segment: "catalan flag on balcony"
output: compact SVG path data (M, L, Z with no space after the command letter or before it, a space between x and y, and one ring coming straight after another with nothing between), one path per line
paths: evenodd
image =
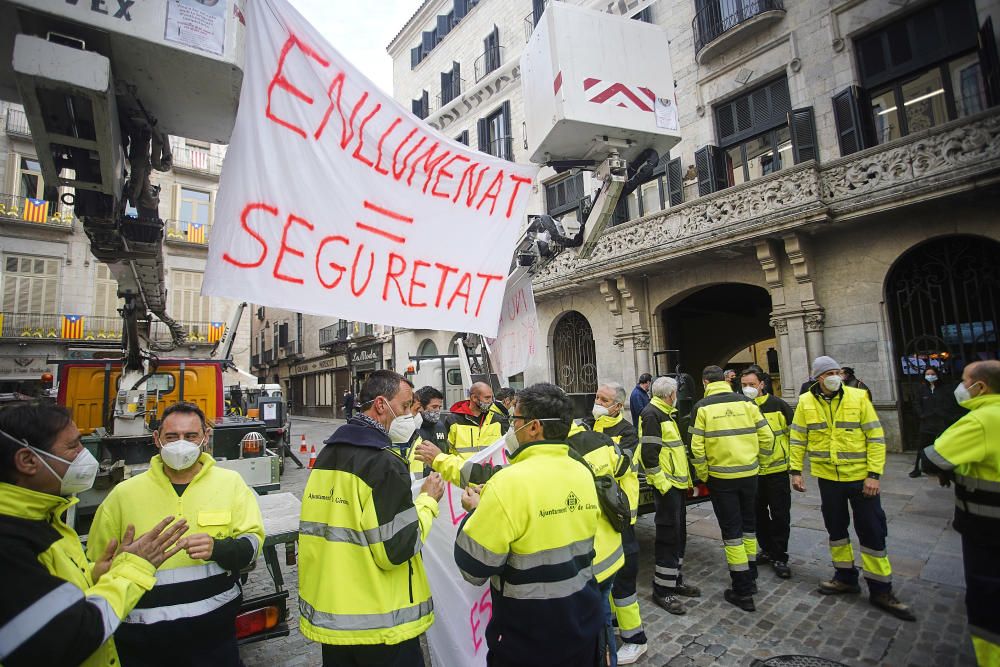
M199 223L187 223L187 241L191 243L197 243L202 244L206 243L205 226Z
M84 320L83 316L77 315L62 315L61 337L65 339L79 339L83 338L84 328Z
M39 199L30 198L26 198L22 215L23 219L30 222L43 223L47 221L48 209L49 205L47 201Z
M208 336L208 343L214 343L220 341L225 331L226 326L224 322L211 322L209 327Z

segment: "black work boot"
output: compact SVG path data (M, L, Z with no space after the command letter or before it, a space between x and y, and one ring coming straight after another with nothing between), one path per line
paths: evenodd
M654 592L652 597L654 602L669 613L676 615L682 615L686 614L686 610L680 600L678 600L674 595L669 595L661 597Z
M787 563L782 561L775 560L771 562L775 573L779 578L788 579L791 577L791 570Z
M687 584L678 584L674 590L674 594L678 596L697 598L701 596L701 592L699 588L695 586Z
M724 592L724 597L726 601L736 606L745 611L750 612L755 611L755 604L752 596L739 596L731 589L726 589Z

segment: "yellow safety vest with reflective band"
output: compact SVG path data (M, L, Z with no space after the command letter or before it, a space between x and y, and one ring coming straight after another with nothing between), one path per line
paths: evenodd
M476 417L460 412L452 412L446 438L451 451L445 451L432 462L432 469L440 474L445 481L464 488L462 481L462 470L465 463L472 455L502 438L507 428L507 421L491 410L486 412L481 424Z
M761 466L759 474L764 475L768 474L783 473L789 469L790 445L790 423L794 414L790 406L781 399L772 395L765 395L756 397L755 402L764 417L768 422L774 436L774 444L771 450L761 450Z
M4 569L4 592L0 599L0 664L60 665L81 664L87 667L117 667L119 663L113 636L121 621L156 581L154 565L137 556L123 552L115 557L108 572L95 584L92 577L93 563L87 559L77 533L62 520L65 512L78 502L77 498L63 498L0 482L0 551ZM101 545L102 556L107 543Z
M300 630L307 639L327 644L348 645L396 644L421 635L433 622L433 604L420 550L438 511L438 502L424 493L412 498L410 478L405 461L391 449L388 437L373 427L351 422L337 429L318 457L303 494L299 535L299 558Z
M692 461L699 479L707 480L709 476L726 479L754 476L758 474L763 451L767 452L773 448L774 437L766 419L762 415L756 404L741 394L736 394L727 382L719 381L707 384L704 398L695 404L690 428Z
M523 444L513 455L510 465L496 472L483 488L478 508L467 517L456 540L455 559L464 579L477 586L490 579L493 608L486 635L490 651L512 664L550 664L566 659L566 652L594 641L603 626L599 592L593 572L594 544L601 513L591 470L569 457L566 443L537 442Z
M663 495L671 488L688 489L692 484L690 473L687 452L675 421L676 408L665 402L662 398L654 396L641 414L639 420L639 433L641 445L641 459L647 482Z
M627 470L616 480L628 498L631 510L631 523L635 524L638 514L639 485L638 472L638 460L639 456L638 437L635 427L625 419L620 411L617 416L603 416L597 419L587 418L582 421L584 425L594 431L609 435L622 452L630 458L631 464Z
M808 457L812 474L817 477L837 481L856 481L865 479L870 471L882 475L884 468L886 450L884 432L874 408L865 390L843 386L830 402L816 394L821 391L817 383L811 391L801 395L795 410L790 436L790 471L803 471L804 458Z
M1000 534L1000 394L988 394L976 397L961 405L970 411L939 436L933 445L923 450L928 459L940 469L954 472L956 513L954 525L959 532L980 536Z
M186 519L189 527L188 534L206 533L214 539L246 539L253 548L254 560L261 549L264 539L263 522L255 494L235 471L218 467L211 455L202 452L198 460L202 467L179 497L165 471L160 455L152 457L148 470L115 486L95 513L88 540L88 554L93 561L100 557L107 542L113 538L120 541L130 524L134 526L136 536L145 533L168 515ZM228 571L215 562L191 558L182 549L161 565L156 574L157 582L152 592L143 598L123 621L117 637L121 646L145 645L153 641L157 647L169 643L175 634L184 636L217 627L230 627L235 622L242 596L236 573Z

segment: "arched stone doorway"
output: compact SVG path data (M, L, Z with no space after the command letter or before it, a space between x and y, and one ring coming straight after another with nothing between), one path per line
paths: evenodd
M428 338L422 341L419 346L417 352L417 356L438 356L438 350L435 343L432 339Z
M598 375L596 360L596 347L591 326L587 319L578 311L569 311L558 320L553 331L552 344L555 382L569 395L592 396L597 389Z
M738 371L755 362L778 377L777 354L767 354L770 349L775 348L774 331L770 323L772 304L770 295L766 289L753 285L737 283L725 283L702 288L685 296L674 304L662 308L661 314L665 346L654 352L654 368L658 374L677 372L678 364L682 373L690 374L694 380L693 390L697 397L701 395L701 370L708 365L730 366Z
M1000 326L1000 243L986 238L967 235L954 235L929 240L911 248L898 259L887 275L885 286L887 311L894 352L893 365L898 386L900 420L904 449L917 447L919 427L916 405L921 379L927 366L935 366L944 379L941 385L949 391L960 378L965 365L973 361L1000 358L1000 343L997 331Z

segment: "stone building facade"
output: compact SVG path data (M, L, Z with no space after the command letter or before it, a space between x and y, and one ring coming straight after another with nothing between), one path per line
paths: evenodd
M44 186L26 117L19 105L0 103L0 249L3 259L0 287L3 291L0 331L0 392L39 393L41 373L56 371L48 360L89 357L96 353L111 354L121 343L121 323L117 285L104 265L93 258L82 224L65 203L45 200ZM200 291L212 228L214 201L226 147L171 137L174 166L172 172L153 172L153 183L160 186L160 216L165 220L164 259L169 314L182 323L188 334L188 346L159 354L163 357L208 357L233 317L237 303L227 299L202 297ZM245 313L237 330L231 355L239 368L247 369L250 358L249 313ZM152 335L161 342L170 341L165 325L154 321Z
M572 393L591 393L599 380L612 379L630 386L642 372L688 372L696 378L709 363L740 368L755 360L775 375L781 396L794 403L814 357L829 353L868 383L894 450L914 446L914 392L924 367L935 364L953 382L969 360L998 357L1000 202L1000 85L996 49L1000 2L989 0L938 2L762 0L659 0L640 15L667 31L683 140L662 160L654 178L625 201L589 259L568 250L535 270L534 285L543 343L523 381L553 380ZM481 129L479 121L499 100L509 98L512 111L521 109L516 50L524 49L516 18L531 13L533 3L482 0L442 38L433 32L439 20L467 1L427 0L390 45L398 100L414 100L456 61L463 69L482 52L479 35L495 24L512 37L500 75L430 112L428 121L448 134ZM588 191L588 182L544 172L531 212L573 213L573 198ZM411 332L398 347L401 358L423 340L447 337L443 333ZM512 113L514 159L524 159L522 118ZM636 3L584 2L614 11ZM411 49L433 45L425 55Z

